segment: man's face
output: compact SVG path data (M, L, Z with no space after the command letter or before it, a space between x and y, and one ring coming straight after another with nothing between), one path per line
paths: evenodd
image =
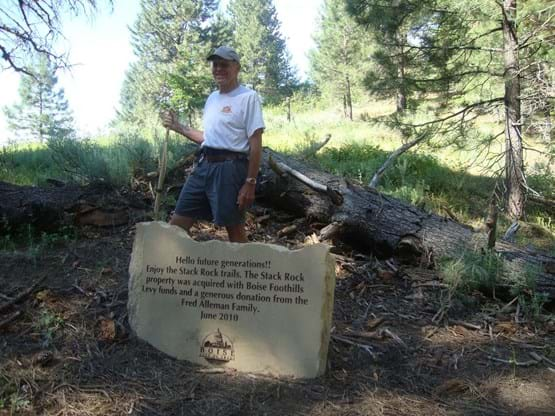
M233 86L237 81L240 67L237 62L217 58L211 61L212 72L214 79L220 88L225 87Z

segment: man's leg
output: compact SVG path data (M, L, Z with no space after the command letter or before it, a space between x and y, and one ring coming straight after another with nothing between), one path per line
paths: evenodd
M227 234L228 232L229 241L232 242L244 243L248 242L247 234L245 228L244 224L239 224L231 226L226 226Z
M176 214L177 213L173 213L171 218L169 222L172 225L176 225L182 228L188 233L195 221L193 218Z

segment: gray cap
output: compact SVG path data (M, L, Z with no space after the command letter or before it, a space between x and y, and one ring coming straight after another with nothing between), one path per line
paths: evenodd
M207 60L211 61L217 58L220 58L226 60L234 61L238 63L240 62L240 59L238 54L231 48L227 46L221 46L217 48L216 48L212 54L207 57Z

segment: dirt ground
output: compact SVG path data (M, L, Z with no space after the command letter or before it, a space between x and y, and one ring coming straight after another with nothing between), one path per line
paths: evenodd
M392 259L382 261L342 246L333 246L337 273L333 330L326 375L313 380L274 378L234 372L211 373L198 366L170 358L130 334L126 313L128 266L134 234L134 226L105 229L80 229L78 239L33 250L0 252L0 415L41 415L335 415L555 415L555 321L552 315L531 322L519 315L516 303L489 300L478 294L463 301L456 299L438 325L437 313L445 299L445 290L433 271L403 268ZM271 224L248 222L253 240L297 247L315 230L303 220L271 213ZM195 239L224 238L221 230L203 224L193 232ZM277 238L278 231L295 222L296 232ZM30 287L32 291L17 303L2 307Z

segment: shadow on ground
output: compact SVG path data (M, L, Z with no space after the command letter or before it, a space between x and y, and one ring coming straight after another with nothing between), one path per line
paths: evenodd
M333 333L326 376L312 380L281 379L231 372L211 375L201 367L171 359L129 334L126 311L128 267L134 228L120 228L101 232L89 230L76 241L35 253L1 253L0 287L3 295L12 296L42 277L47 277L37 290L17 307L23 314L0 330L0 414L36 415L325 415L555 415L555 371L548 362L532 360L533 353L555 361L555 326L552 322L515 324L512 313L499 313L499 305L476 297L474 305L453 305L449 317L450 324L435 325L432 320L442 302L441 290L428 282L436 279L430 271L421 271L421 279L414 278L414 271L383 272L388 267L369 256L354 252L346 247L336 247L338 273ZM294 238L272 238L280 224L276 222L273 229L251 224L255 240L294 246ZM221 231L203 225L196 232L196 239L222 238ZM352 336L355 331L383 334L380 340ZM343 339L356 340L357 346Z

